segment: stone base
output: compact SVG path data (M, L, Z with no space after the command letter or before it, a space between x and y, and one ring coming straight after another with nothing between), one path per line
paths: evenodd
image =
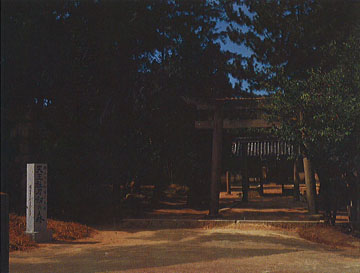
M35 232L25 232L32 240L38 243L43 243L52 241L52 231L50 230L45 230L47 231Z

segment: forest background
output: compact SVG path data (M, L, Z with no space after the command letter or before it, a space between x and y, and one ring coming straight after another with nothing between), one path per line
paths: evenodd
M360 158L359 129L360 107L359 4L353 1L158 1L6 1L2 2L1 47L1 109L2 191L10 193L10 210L23 214L25 210L26 162L46 162L49 168L48 201L50 217L79 216L86 212L111 205L111 201L102 190L109 184L114 192L132 181L139 185L153 185L160 190L168 184L187 185L197 198L209 192L211 149L211 133L193 128L198 113L183 101L183 97L210 98L231 96L250 97L261 95L272 96L274 101L269 110L269 118L282 121L282 127L273 133L304 148L306 155L315 160L328 155L329 160L316 167L340 166L340 173L354 173L354 185L359 188ZM230 160L231 139L240 132L227 132L224 150L224 164Z

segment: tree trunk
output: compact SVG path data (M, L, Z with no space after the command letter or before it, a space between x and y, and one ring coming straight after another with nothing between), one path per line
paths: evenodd
M298 159L295 159L294 162L293 176L294 182L294 187L293 196L295 201L299 201L300 199L299 188L300 180L299 176L298 167L299 162Z
M304 171L305 175L306 193L308 208L309 213L313 214L317 214L316 195L316 185L310 159L309 159L305 156L303 156Z
M356 201L355 205L356 211L355 209L356 216L356 220L354 226L357 230L360 230L360 200L359 197Z
M354 226L356 229L360 231L360 168L358 168L355 173L355 179L356 189L355 194L356 192L356 197L354 201L355 203L355 208L356 222Z
M222 146L223 122L222 112L220 108L215 110L214 117L213 141L212 154L212 159L211 180L211 184L210 203L209 216L217 216L219 211L219 187L221 172L221 168Z
M350 203L349 210L350 208L349 215L349 220L352 227L357 230L360 230L360 184L359 177L357 177L357 172L352 178L350 182Z

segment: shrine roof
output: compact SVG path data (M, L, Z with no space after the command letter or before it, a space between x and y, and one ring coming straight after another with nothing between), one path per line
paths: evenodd
M274 137L239 137L234 139L232 145L232 153L236 156L244 156L257 157L264 158L273 156L277 158L293 156L296 152L293 145L285 141L280 140Z

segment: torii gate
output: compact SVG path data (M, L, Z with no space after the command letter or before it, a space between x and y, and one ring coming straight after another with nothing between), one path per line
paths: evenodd
M195 121L195 128L200 129L213 129L212 155L210 201L209 216L217 216L219 212L219 187L221 175L222 153L222 145L223 129L252 128L270 128L279 124L277 123L270 123L262 117L262 109L263 109L267 99L265 97L247 98L242 98L235 97L231 98L205 99L183 98L185 102L196 106L197 110L209 110L213 111L213 120ZM239 111L237 110L243 111L245 118L236 120L228 119L224 119L223 114L224 111ZM297 170L294 167L294 178L298 176Z

